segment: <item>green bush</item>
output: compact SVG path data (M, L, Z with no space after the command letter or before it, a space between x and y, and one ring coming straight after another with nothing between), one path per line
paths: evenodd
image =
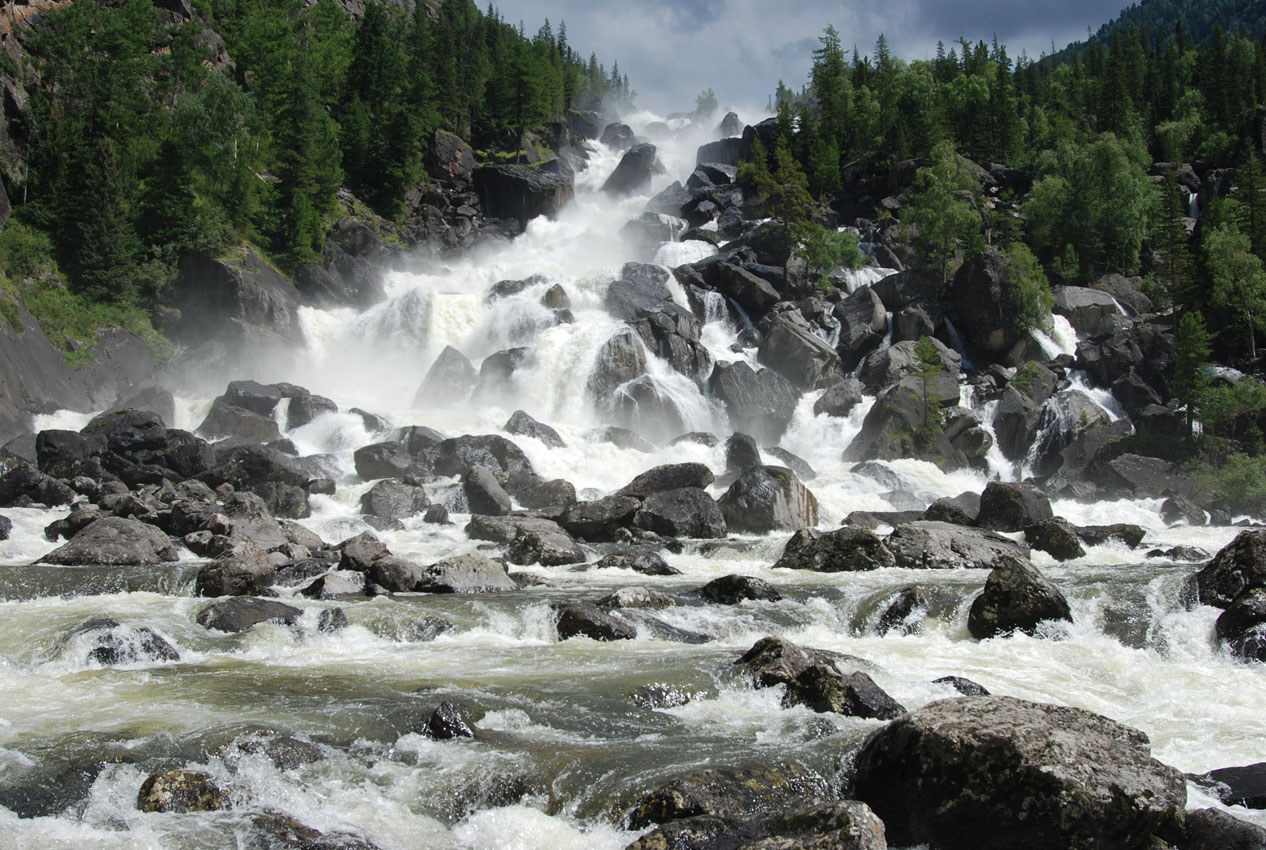
M1053 297L1049 283L1040 263L1027 246L1020 242L1013 242L1006 247L1006 254L1009 260L1004 273L1007 300L1012 312L1013 330L1022 333L1031 329L1043 329L1047 324L1053 304Z
M77 367L91 361L97 330L118 327L131 332L143 340L155 355L161 358L171 353L171 343L154 329L146 312L140 308L92 301L65 288L59 280L40 280L29 286L20 287L22 301L38 322L51 343L62 352L68 363Z
M11 219L0 234L0 266L10 278L23 278L33 276L52 268L52 239L45 233Z

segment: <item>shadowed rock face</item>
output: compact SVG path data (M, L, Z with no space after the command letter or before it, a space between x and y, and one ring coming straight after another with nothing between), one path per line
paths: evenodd
M924 843L947 850L997 850L1020 847L1042 850L1066 850L1073 847L1130 850L1150 847L1154 835L1173 836L1182 824L1187 790L1182 773L1153 759L1145 734L1081 709L1035 703L1012 698L986 696L940 701L904 715L870 736L858 756L853 795L871 806L888 827L888 838L896 847Z

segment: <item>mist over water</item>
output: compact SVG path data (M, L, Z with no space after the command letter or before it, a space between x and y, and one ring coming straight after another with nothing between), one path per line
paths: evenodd
M237 848L253 840L246 812L278 811L316 829L358 833L382 848L586 848L619 850L635 838L620 818L638 796L688 768L796 760L837 782L851 753L880 722L781 707L779 688L755 692L729 672L735 659L766 634L861 657L877 683L910 709L956 694L935 677L965 675L996 693L1087 708L1147 732L1157 758L1188 773L1266 760L1266 679L1260 668L1233 661L1215 642L1213 608L1185 609L1178 600L1193 565L1141 557L1147 549L1191 544L1212 553L1235 537L1233 528L1167 528L1153 501L1058 502L1054 512L1077 525L1134 522L1149 532L1140 551L1109 543L1063 565L1038 552L1033 561L1068 595L1076 623L1050 635L974 641L966 633L966 610L986 579L982 570L815 574L773 569L788 535L691 542L663 556L681 575L651 578L623 569L522 568L543 583L518 592L477 596L404 594L345 605L351 626L331 635L317 630L318 616L332 604L285 595L304 614L295 628L268 623L229 637L197 626L192 580L200 561L185 550L179 563L148 569L27 567L51 548L42 529L65 511L7 510L15 529L0 551L0 789L54 788L67 802L28 818L30 799L0 791L0 847ZM459 257L418 256L385 277L386 301L362 313L303 309L304 346L212 378L211 394L178 392L176 427L195 428L228 379L284 380L401 425L427 425L447 435L498 433L517 408L558 430L565 449L514 436L543 479L566 478L587 498L607 495L653 465L694 460L724 471L724 440L733 430L724 411L689 380L646 351L658 410L634 410L586 392L602 346L626 327L603 309L607 290L629 260L679 265L712 252L706 242L674 243L647 257L618 233L656 191L692 172L696 147L714 137L712 126L677 128L655 139L665 170L646 193L614 201L599 190L621 156L595 144L576 180L576 199L554 220L534 219L519 238ZM944 473L925 461L888 462L900 488L888 488L839 459L875 400L868 398L845 419L814 414L815 391L802 397L779 446L807 461L818 475L806 483L821 503L821 528L834 528L853 510L890 510L983 488L990 475L1012 480L1023 471L998 456L987 472ZM314 496L307 526L332 544L367 529L357 504L370 485L355 476L351 452L379 438L357 414L340 411L286 433L303 455L325 455L339 486L334 496ZM645 620L633 642L558 641L548 605L643 585L671 594L680 604L654 613L664 625L710 638L697 646L672 641ZM233 793L235 810L195 815L140 814L136 791L154 766L206 769ZM449 345L474 363L511 347L528 351L507 385L448 404L416 396L429 369ZM67 636L80 622L102 616L157 632L180 651L180 660L101 667ZM473 550L452 481L427 484L431 498L459 510L448 527L408 519L401 530L377 532L394 554L424 564ZM896 593L916 583L936 588L941 602L917 634L877 636L874 623ZM777 587L785 599L727 607L704 604L693 592L710 579L732 573L761 576ZM433 741L416 727L443 698L479 707L481 737L473 741ZM710 303L701 340L714 359L756 363L751 351L730 351L740 331L723 305ZM291 735L316 748L320 758L286 768L265 757L260 742ZM593 433L604 425L631 426L658 445L653 453L618 447ZM649 684L691 696L672 708L640 708L629 696ZM575 321L559 323L540 299L555 284L565 289ZM1054 354L1076 351L1073 329L1058 322L1039 343ZM430 615L455 626L432 640L418 638L418 623ZM515 295L489 300L493 284L541 276ZM686 431L710 431L722 439L717 447L668 440ZM88 417L42 417L36 427L78 428ZM850 277L851 290L880 280L884 270L866 269ZM661 118L640 113L624 119L638 131ZM676 304L691 308L681 287L669 283ZM1193 793L1191 806L1215 804Z

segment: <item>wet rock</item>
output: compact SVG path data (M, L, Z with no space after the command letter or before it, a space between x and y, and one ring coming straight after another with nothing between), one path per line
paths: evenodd
M601 599L596 603L599 608L609 611L615 609L659 609L676 606L676 600L666 594L643 587L626 587L618 590Z
M565 446L565 442L555 429L536 420L522 410L516 410L503 427L507 433L535 438L547 446L555 448L561 448Z
M593 565L594 569L615 568L629 569L640 574L652 576L659 576L680 575L681 571L670 566L659 553L651 550L635 550L633 551L612 553L605 556Z
M428 371L414 398L414 404L418 407L444 406L457 403L468 397L477 382L478 374L471 362L462 353L452 346L446 346Z
M1214 791L1221 802L1227 805L1240 805L1252 809L1266 809L1266 761L1247 765L1216 769L1200 776L1201 780L1207 782L1209 788Z
M360 508L369 524L381 530L403 528L402 521L424 511L430 502L423 488L394 479L386 479L377 482L361 497Z
M833 348L810 329L798 313L778 316L763 338L758 350L758 361L776 371L802 391L815 388L826 375L836 373L840 367L840 359Z
M1019 631L1034 634L1040 622L1048 620L1072 621L1070 609L1062 593L1026 559L1013 556L1003 556L988 577L983 592L973 601L968 618L968 630L975 638L982 640Z
M792 471L784 467L770 466L757 466L742 473L717 502L730 530L739 532L762 533L799 529L816 526L818 521L818 506L816 497L803 485Z
M1146 558L1167 558L1171 560L1185 562L1208 562L1212 556L1203 549L1191 546L1180 545L1163 550L1158 548L1150 550L1146 553Z
M1052 518L1053 514L1048 498L1034 485L1019 483L990 482L982 493L977 525L981 528L997 531L1010 532L1021 531L1027 527Z
M268 553L256 544L247 542L234 547L229 553L202 567L198 572L195 583L196 595L208 597L233 596L247 596L264 593L273 583L276 575L276 565L268 558Z
M762 464L761 452L756 442L751 436L736 431L726 441L726 475L738 475Z
M306 486L309 480L308 474L290 458L273 449L257 446L241 446L217 454L217 466L198 477L211 487L218 487L223 484L231 484L235 490L251 492L262 498L270 514L279 518L300 519L309 515Z
M958 401L957 381L947 372L941 372L929 385L925 409L922 379L912 376L903 377L894 385L883 390L866 415L860 432L844 450L843 459L857 461L892 460L904 458L915 458L929 461L948 471L967 467L967 456L950 441L950 433L942 425L936 406Z
M416 590L423 574L423 568L414 562L388 555L374 560L369 565L365 573L365 592L370 596L384 591L393 593L400 592L412 592Z
M1161 506L1161 515L1168 526L1178 525L1201 526L1208 524L1208 518L1205 511L1183 496L1172 496L1165 499Z
M52 507L68 504L74 500L76 493L71 488L54 478L39 471L27 463L19 462L5 470L0 466L0 507L26 507L34 503Z
M479 555L471 553L457 556L424 567L414 590L435 593L451 593L468 594L518 590L517 586L507 573L505 567L500 563Z
M636 638L636 628L625 620L615 617L593 604L581 602L557 603L553 606L557 621L557 628L560 641L576 637L586 637L599 641L630 640Z
M449 740L457 738L475 738L477 731L473 711L465 706L445 700L432 712L423 729L427 736L437 740Z
M363 573L352 571L333 571L317 578L300 591L301 595L307 598L322 600L337 599L364 595L366 577Z
M831 712L849 716L888 720L905 713L906 709L884 691L864 672L856 671L846 676L840 673L833 665L815 664L804 670L788 685L783 701L784 706L803 705L819 713Z
M656 145L648 143L634 144L628 149L616 168L604 183L602 188L604 192L616 197L620 197L636 193L648 188L653 176L663 171L663 166L658 162Z
M1200 603L1226 609L1240 594L1249 589L1266 586L1266 530L1251 530L1242 532L1229 544L1218 552L1210 562L1195 575Z
M782 376L770 369L756 371L743 360L733 363L718 362L707 382L707 391L722 402L732 425L736 431L748 434L764 443L777 443L793 416L798 398L795 388Z
M831 385L825 393L815 402L813 410L815 415L826 415L842 418L847 417L857 405L863 401L863 388L859 380L850 376Z
M862 287L849 295L834 307L832 314L839 324L839 340L837 348L843 369L851 371L880 343L887 331L887 312L882 301L871 287Z
M333 607L321 611L318 618L318 632L327 634L337 632L347 628L350 623L348 616L342 607Z
M961 694L965 696L990 696L989 691L982 686L972 680L957 676L950 675L933 680L935 684L946 684L952 687Z
M0 541L8 540L12 531L12 521L8 518L0 515Z
M337 404L329 398L313 394L307 394L291 398L286 411L287 423L287 428L292 430L310 423L317 418L328 413L334 413L338 412Z
M1182 850L1262 850L1266 845L1266 829L1238 818L1221 810L1206 808L1186 811L1182 837L1177 846Z
M819 850L887 850L883 824L865 804L854 801L842 801L819 807L792 809L754 817L701 815L663 824L628 846L625 850L773 850L777 848L815 848Z
M238 633L261 623L270 622L288 625L295 625L302 614L301 610L275 600L246 597L234 597L216 602L201 610L196 617L198 624L209 630L231 633Z
M632 527L634 518L642 503L640 499L626 496L617 496L613 495L596 500L579 502L571 506L559 522L569 533L591 542L608 542L614 540L618 529Z
M778 446L766 446L762 451L780 461L802 480L811 480L817 477L817 473L808 462L796 455Z
M941 498L932 503L924 513L922 519L965 526L975 526L980 506L980 494L965 493L953 498Z
M265 845L271 850L379 850L378 846L352 833L334 832L323 832L307 826L289 816L275 812L265 812L249 816L251 825L265 836Z
M280 438L280 429L270 414L262 414L231 403L222 395L214 401L211 409L196 429L198 433L211 440L233 438L253 443L267 443Z
M926 843L945 850L1027 847L1047 849L1085 847L1139 849L1150 847L1153 835L1171 835L1181 827L1186 794L1183 774L1152 759L1146 735L1082 709L1034 703L1006 697L965 697L928 704L891 722L868 739L857 756L853 792L882 818L894 847Z
M883 636L895 631L905 635L916 633L921 629L922 621L932 601L926 587L915 585L901 590L880 616L876 624L876 633Z
M801 529L795 532L785 547L782 555L773 567L821 572L840 572L870 570L894 566L896 560L879 537L871 530L855 527L845 527L829 532L821 532L811 529Z
M617 491L615 495L644 499L656 493L683 488L692 488L703 489L714 483L715 477L712 472L706 465L699 463L681 463L658 466L638 475L633 480Z
M107 449L107 442L104 435L98 434L85 435L75 431L63 430L43 430L35 437L35 448L39 471L57 478L68 479L83 475L99 479L103 468L99 459Z
M475 466L467 472L463 480L463 490L472 514L492 516L508 516L513 510L512 499L502 486L493 472L484 466Z
M524 165L499 165L476 168L473 175L473 185L486 215L492 218L511 219L517 222L521 231L531 219L540 216L554 217L575 196L572 176Z
M209 773L191 770L169 770L149 776L142 785L138 794L136 807L144 812L183 813L212 811L229 809L231 805L228 794L220 788Z
M1139 526L1128 524L1113 524L1101 526L1084 526L1076 527L1078 537L1087 545L1094 546L1117 542L1132 548L1137 548L1146 535L1146 530Z
M639 707L654 710L660 710L682 706L691 702L693 695L675 686L663 683L653 683L637 688L630 696L630 702Z
M424 463L403 444L391 441L364 446L355 450L353 459L357 475L365 481L380 479L398 479L423 476L429 471Z
M41 563L69 566L78 565L154 565L178 560L180 554L168 536L153 526L136 520L119 517L103 517L92 522L76 533L70 541L39 559Z
M821 776L796 763L782 766L725 767L704 769L685 774L648 793L635 803L624 819L630 829L642 829L653 824L662 824L699 816L748 816L777 812L827 801L829 793L827 784Z
M337 548L340 554L338 566L340 570L348 570L362 572L366 572L374 561L392 554L387 548L372 532L367 531L341 542Z
M684 487L655 493L645 499L633 519L633 525L638 528L668 537L709 538L725 538L727 531L727 524L723 514L723 508L703 489L695 487Z
M521 531L506 549L507 561L516 565L539 564L546 566L554 566L584 563L587 559L586 553L574 539L556 523L550 522L550 527L533 528Z
M78 638L86 638L89 645L87 659L103 666L112 666L141 662L172 662L180 660L180 654L168 641L147 626L124 626L110 618L98 618L86 621L77 626L66 635L62 645L79 644Z
M918 359L916 352L917 342L907 341L884 348L867 357L858 377L868 393L878 395L902 382L915 370ZM960 395L956 378L961 368L961 355L934 338L930 338L942 367L932 380L929 390L938 402L945 405L957 404Z
M748 576L728 575L712 580L699 590L706 600L719 604L734 605L747 600L778 602L782 597L774 587L762 579Z
M527 457L515 443L499 435L483 435L475 436L466 435L442 441L435 449L434 473L442 476L465 475L476 466L484 466L496 474L503 485L508 486L507 482L518 476L532 473L532 467Z
M1075 528L1065 519L1056 517L1024 527L1025 541L1034 549L1045 552L1060 561L1071 560L1085 555Z
M782 638L766 637L758 641L742 656L734 662L735 666L751 677L758 687L771 687L781 684L788 684L796 680L802 672L815 665L824 665L836 666L838 661L855 660L840 654L818 649L804 648Z
M1266 622L1266 587L1250 587L1238 595L1216 620L1215 629L1217 636L1237 656L1252 660L1266 660L1266 635L1262 627Z
M897 526L884 543L895 558L897 567L916 569L944 569L963 568L994 569L1004 556L1028 558L1028 548L997 533L938 522L916 521Z

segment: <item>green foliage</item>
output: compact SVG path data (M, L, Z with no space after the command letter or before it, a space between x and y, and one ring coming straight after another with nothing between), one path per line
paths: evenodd
M1259 422L1266 413L1266 384L1247 375L1234 384L1214 386L1207 389L1202 396L1201 416L1205 434L1236 441L1244 445L1255 455L1262 451L1262 433Z
M1206 462L1189 465L1186 470L1194 482L1193 496L1202 504L1211 504L1219 506L1233 513L1259 516L1266 501L1266 455L1252 455L1241 452L1233 452L1217 463Z
M53 268L53 241L46 233L32 228L17 220L11 219L0 233L0 267L9 279L18 279L35 276Z
M951 143L941 142L932 149L928 164L918 169L914 184L915 197L901 211L901 222L914 230L916 246L922 259L946 281L964 255L983 250L982 218L975 204L975 197L978 187L967 165L954 151Z
M1177 182L1171 172L1160 189L1161 195L1158 205L1160 212L1157 231L1153 239L1157 256L1151 277L1153 285L1150 289L1155 296L1154 301L1160 306L1189 304L1196 298L1193 262L1188 244L1189 239L1183 220L1185 215Z
M1044 328L1049 324L1053 298L1048 280L1038 260L1023 242L1014 242L1007 245L1005 252L1008 259L1003 278L1008 303L1012 316L1013 329L1018 332Z
M1179 322L1175 343L1175 357L1173 381L1174 396L1182 405L1185 411L1188 437L1193 433L1195 414L1201 407L1209 390L1210 384L1206 370L1211 352L1211 338L1206 328L1203 316L1197 312L1183 314Z
M1249 356L1255 360L1257 352L1255 338L1256 330L1266 316L1266 271L1260 258L1253 254L1249 237L1227 223L1212 228L1204 234L1204 246L1206 267L1211 283L1211 299L1213 304L1231 312L1248 345Z
M73 367L91 361L97 331L102 328L119 327L132 332L143 340L157 357L165 357L171 354L171 344L152 328L147 311L138 307L96 301L71 291L55 279L44 279L20 288L22 302L39 323L45 335Z
M836 268L858 269L865 263L865 257L858 245L857 237L853 233L836 231L811 222L801 227L799 244L796 253L806 261L810 278L815 281L815 285L824 290L832 288L828 273Z
M918 444L925 450L931 447L939 435L942 412L938 401L931 396L931 384L944 368L937 347L929 337L921 335L914 350L915 357L909 368L909 373L918 378L920 385L920 398L922 413L922 425L915 437Z
M706 119L713 115L720 107L715 93L711 87L697 94L696 101L696 107L695 114L701 119Z

